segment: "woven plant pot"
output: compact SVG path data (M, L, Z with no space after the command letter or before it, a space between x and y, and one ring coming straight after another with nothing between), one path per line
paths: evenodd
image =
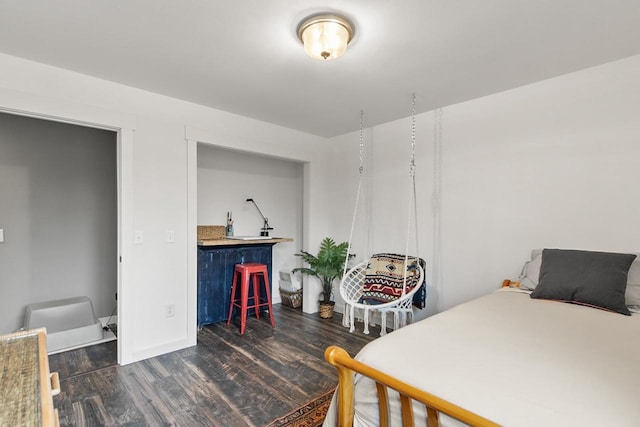
M326 302L320 301L319 304L319 314L321 318L325 319L329 319L333 317L334 311L335 302L334 301Z

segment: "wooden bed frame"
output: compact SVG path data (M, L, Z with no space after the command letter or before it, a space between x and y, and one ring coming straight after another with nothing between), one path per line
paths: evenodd
M389 424L388 389L392 389L400 394L401 408L403 426L415 426L412 400L420 402L426 406L427 427L440 427L439 414L441 413L472 426L494 427L499 425L493 422L429 393L422 391L354 359L342 348L335 346L329 346L325 352L325 360L337 368L339 382L337 399L338 409L338 427L349 427L353 426L354 410L354 372L370 378L375 381L378 395L379 416L380 426L385 427Z

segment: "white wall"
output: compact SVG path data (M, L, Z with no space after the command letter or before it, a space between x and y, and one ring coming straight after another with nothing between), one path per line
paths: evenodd
M32 303L79 296L89 296L98 317L110 316L114 308L117 283L116 133L108 131L59 123L9 114L0 114L0 228L5 229L5 241L0 246L0 333L9 333L23 326L25 306Z
M434 176L433 111L417 116L418 142L418 187L421 255L427 258L430 272L428 308L419 317L444 309L497 289L504 278L515 278L532 248L552 247L638 252L640 239L640 200L638 194L640 147L640 88L637 77L640 73L640 55L446 108L443 112L442 169L441 205L434 198ZM403 250L405 237L407 169L410 121L404 119L367 130L367 142L372 150L371 185L366 194L373 204L370 217L373 230L370 250ZM350 182L357 170L358 135L354 133L332 139L331 145L334 156L347 158L348 168L332 180L335 193L341 195L336 204L345 207L333 217L335 230L346 239L348 231L344 224L350 215L355 186L344 189L344 182ZM441 229L434 230L434 214L441 213ZM433 242L437 232L441 233L441 242ZM439 255L442 262L433 265ZM394 205L396 195L401 205Z
M226 225L226 212L233 211L235 235L259 236L263 221L254 204L244 201L248 198L253 198L274 229L270 232L270 236L294 238L294 242L279 243L273 246L273 274L272 293L274 304L281 301L278 289L278 272L300 266L299 258L294 256L302 247L303 222L302 218L303 194L303 163L285 160L221 148L205 144L198 144L198 225Z
M504 276L515 276L530 248L543 246L578 247L608 250L637 250L640 230L634 226L640 212L640 201L635 197L638 175L640 91L636 76L640 74L640 55L627 59L444 109L441 245L433 245L433 177L432 114L418 116L418 163L421 254L431 261L440 253L439 275L431 280L430 311L446 308L496 288ZM122 261L130 271L128 314L130 321L124 361L136 360L195 344L195 323L186 319L196 308L187 295L195 288L187 254L196 245L187 226L190 216L188 184L191 174L185 138L249 152L267 154L304 162L303 236L305 249L315 250L325 234L346 241L355 188L353 178L357 172L357 134L350 134L327 141L314 136L151 93L0 54L0 108L33 111L61 117L93 115L134 118L132 165L132 213L123 218L127 229L144 231L145 242L132 248L132 259ZM373 222L371 250L403 248L406 211L400 204L379 203L385 190L406 200L406 167L409 132L408 118L370 129L377 199L369 209ZM175 317L164 317L165 304L176 303ZM175 230L177 243L165 242L166 230ZM133 232L123 235L124 244L133 244Z
M119 312L119 321L127 326L120 333L119 342L126 346L121 355L121 361L125 363L167 352L195 344L195 316L195 300L191 300L195 287L195 275L191 275L188 255L195 244L195 232L191 241L187 224L190 217L188 180L190 176L186 139L202 141L255 153L260 153L311 162L305 173L311 178L304 187L311 195L320 192L315 186L317 171L312 165L319 157L321 138L133 88L5 55L0 56L0 109L18 110L64 118L72 117L94 123L102 121L102 117L113 118L114 122L133 122L131 190L123 196L132 201L132 211L123 218L123 245L131 245L131 259L122 259L129 281L123 285L127 290L126 313ZM310 242L319 240L313 230L316 223L320 229L325 228L322 214L307 220L304 232ZM144 232L144 243L133 245L133 229ZM175 317L165 317L166 304L175 304ZM175 230L175 243L166 242L166 230ZM313 204L305 199L305 206Z

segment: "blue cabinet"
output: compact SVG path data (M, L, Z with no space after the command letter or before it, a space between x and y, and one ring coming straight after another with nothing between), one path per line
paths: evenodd
M245 245L219 246L198 246L198 311L197 316L198 326L209 324L226 320L228 316L231 288L235 265L239 263L252 262L266 264L268 268L270 284L272 276L272 244L249 244Z

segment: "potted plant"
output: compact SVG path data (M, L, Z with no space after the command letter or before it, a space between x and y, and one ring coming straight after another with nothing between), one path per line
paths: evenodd
M295 268L291 271L317 277L320 281L322 286L322 294L323 298L320 302L320 317L325 318L331 318L333 315L333 311L335 303L332 299L333 289L333 282L338 278L342 277L343 272L348 249L348 242L337 244L332 238L326 237L321 242L319 251L316 256L305 251L301 251L295 255L302 258L308 267Z

